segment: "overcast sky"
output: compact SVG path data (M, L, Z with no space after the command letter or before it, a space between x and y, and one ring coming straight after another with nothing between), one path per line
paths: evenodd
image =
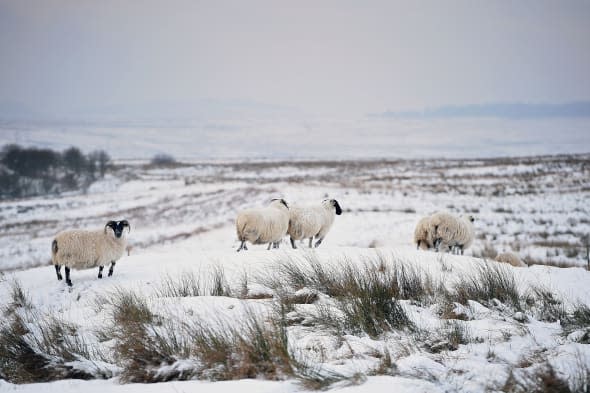
M327 116L362 116L368 113L413 111L443 106L494 103L561 103L590 100L590 1L292 1L118 1L0 0L0 104L27 107L38 112L54 114L101 111L109 108L164 104L188 106L207 100L265 105Z

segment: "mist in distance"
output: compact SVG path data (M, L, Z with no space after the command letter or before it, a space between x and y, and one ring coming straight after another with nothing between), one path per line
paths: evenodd
M331 1L282 4L270 1L238 2L147 1L143 2L85 2L54 0L45 2L0 0L0 144L13 143L60 148L76 145L86 151L106 149L116 158L145 158L161 152L189 158L283 158L476 157L590 152L590 30L590 3L582 1L554 2L435 2L417 3L374 1L359 3Z

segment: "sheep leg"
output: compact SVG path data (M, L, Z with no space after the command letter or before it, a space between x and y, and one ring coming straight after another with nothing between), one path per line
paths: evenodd
M274 244L271 242L268 244L267 250L270 250L272 245Z
M102 279L102 272L104 268L104 266L99 266L99 270L98 277L100 279Z
M272 243L273 245L273 249L279 249L280 242L276 242Z
M70 268L66 266L65 268L66 284L71 287L72 285L72 283L70 277Z
M439 252L440 245L441 241L441 239L436 239L434 242L434 244L435 252Z
M464 255L464 248L462 244L460 247L459 245L459 250L461 255Z
M116 263L117 262L113 261L111 263L110 269L109 267L108 277L112 276L113 275L114 267Z
M291 236L290 241L293 249L297 249L297 247L294 239Z
M248 250L247 245L246 247L246 242L245 240L241 242L240 246L237 250L237 252L241 251L242 250Z
M312 248L313 236L309 238L309 248Z
M318 246L322 243L323 239L324 238L320 238L315 244L315 248L320 247Z
M61 269L61 265L56 265L58 264L54 265L56 271L57 277L58 280L62 280Z

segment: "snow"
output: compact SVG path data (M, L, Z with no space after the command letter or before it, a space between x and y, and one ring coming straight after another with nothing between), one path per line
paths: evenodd
M303 265L313 257L324 267L339 269L344 262L360 266L379 257L417 269L449 289L464 276L473 274L486 263L478 257L488 242L499 251L510 250L543 262L566 262L575 266L567 268L538 265L526 267L501 266L513 275L522 297L534 287L544 288L563 301L567 312L580 303L590 305L590 272L584 269L583 255L567 256L561 247L543 245L542 240L565 241L580 245L580 235L590 232L588 203L590 199L588 168L582 166L586 156L579 162L555 159L496 164L488 161L451 162L403 161L396 163L351 162L335 163L270 162L260 163L202 163L187 167L167 169L125 165L91 187L87 193L0 202L0 213L5 228L0 230L0 298L8 300L13 280L20 282L38 315L54 315L76 326L78 335L109 353L113 340L100 342L93 333L108 320L110 304L97 305L97 299L110 299L122 290L137 292L147 300L150 310L166 321L197 320L212 326L235 326L253 313L264 319L274 310L273 292L264 281L284 260ZM559 321L540 321L528 310L515 310L505 304L472 300L463 305L455 303L453 312L463 319L456 321L470 338L454 350L428 351L423 343L443 341L448 321L440 318L437 305L410 300L399 301L420 330L416 333L394 330L376 338L361 334L338 334L311 324L318 305L333 306L335 299L308 287L292 291L296 295L318 295L315 304L297 304L289 316L303 320L288 327L289 343L293 350L321 371L345 376L345 380L332 384L331 392L435 392L458 391L479 392L500 390L512 369L527 370L526 359L547 360L558 372L569 376L590 360L590 350L584 342L585 329L565 332ZM279 250L266 251L264 246L251 246L249 251L238 253L233 220L238 209L262 205L275 196L284 196L288 202L311 203L327 197L336 198L344 209L320 248L309 251L306 242L296 251L285 240ZM100 227L109 219L128 219L133 227L128 240L133 249L116 264L114 276L97 279L97 269L72 271L72 289L57 279L48 262L51 239L58 230L70 227ZM0 380L0 391L64 393L83 390L89 392L180 392L184 391L297 392L305 389L293 377L275 381L256 379L229 381L174 381L151 384L121 383L119 365L79 360L68 364L82 370L97 367L111 377L105 380L66 380L47 383L16 385ZM416 250L412 242L413 227L420 217L438 210L474 213L479 237L463 257ZM161 295L163 284L192 274L199 282L203 296L174 297ZM222 270L229 286L237 293L247 278L245 296L209 296L212 275ZM159 368L159 372L194 368L199 359L192 357ZM497 195L484 187L492 173L508 186ZM392 368L383 375L373 375L387 353L391 356ZM558 170L561 176L547 175L547 168ZM550 187L549 176L560 188ZM440 180L452 173L450 181Z

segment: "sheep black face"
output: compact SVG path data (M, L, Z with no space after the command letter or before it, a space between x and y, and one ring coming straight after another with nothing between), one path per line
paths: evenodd
M122 236L124 228L128 228L128 229L130 233L130 225L127 220L123 220L121 221L109 221L105 226L105 230L106 232L106 228L111 228L113 231L116 238L120 238Z
M335 211L336 215L340 215L342 214L342 210L337 200L333 199L331 201L333 206L335 207Z

